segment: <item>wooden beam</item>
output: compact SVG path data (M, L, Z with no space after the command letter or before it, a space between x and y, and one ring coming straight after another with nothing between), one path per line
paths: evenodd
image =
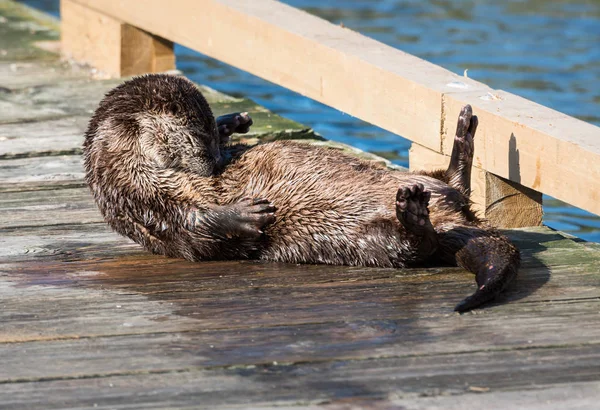
M127 76L152 72L164 72L175 68L175 60L172 42L151 34L99 12L80 5L70 0L61 0L61 8L62 24L61 37L63 54L78 61L90 64L104 73L116 77Z
M472 170L472 179L471 183L472 191L471 198L474 203L474 210L494 226L501 228L516 228L542 225L543 212L542 207L542 194L511 181L497 176L478 167L474 166ZM410 171L444 169L449 165L450 157L430 150L417 144L412 144L409 154Z

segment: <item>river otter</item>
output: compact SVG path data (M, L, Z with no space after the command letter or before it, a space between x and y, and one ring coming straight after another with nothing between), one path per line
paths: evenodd
M492 299L515 277L520 261L519 252L505 237L486 227L470 209L470 176L477 119L468 105L460 113L449 169L430 173L410 173L398 172L346 155L338 150L289 141L269 142L252 147L226 144L232 132L246 132L252 122L247 114L234 113L215 119L207 102L195 85L182 77L163 75L146 75L127 81L106 94L90 122L83 145L87 182L103 215L112 228L155 253L196 261L220 259L252 259L296 263L314 263L397 268L435 263L458 265L476 274L477 291L456 306L455 310L463 312Z

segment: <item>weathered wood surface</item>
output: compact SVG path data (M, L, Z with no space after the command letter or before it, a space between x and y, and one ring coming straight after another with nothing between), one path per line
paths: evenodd
M112 80L94 80L90 70L58 62L56 56L30 47L32 33L23 29L19 40L27 50L14 54L29 64L9 75L10 65L0 64L0 104L13 109L0 114L0 186L0 409L104 408L108 409L145 408L274 408L375 409L534 408L538 409L593 408L600 398L600 247L543 227L506 231L522 251L523 265L517 282L493 305L462 316L451 311L454 304L475 289L472 275L458 268L398 270L237 262L194 263L150 255L129 240L114 234L104 223L83 181L80 148L89 114L105 91L116 83ZM204 90L218 113L250 110L258 129L244 140L295 138L314 144L329 144L300 125L273 115L250 101L231 98L208 89ZM0 16L11 22L28 14L13 3L0 0Z
M571 383L584 382L586 386L598 379L600 368L594 365L600 358L597 347L582 346L568 349L557 347L528 352L508 351L470 353L434 356L422 356L339 361L332 360L298 363L283 363L275 362L262 365L197 367L191 362L177 373L173 367L150 372L130 371L125 374L102 374L90 380L75 377L44 381L39 388L31 388L32 383L19 383L25 387L17 390L14 383L7 384L8 402L15 400L18 405L40 402L52 407L89 406L99 402L106 408L121 408L123 402L143 408L158 408L195 405L204 408L228 407L232 405L253 407L277 404L294 405L343 402L356 397L363 400L359 408L368 408L379 400L386 400L390 391L394 391L391 398L404 399L410 409L420 395L441 399L449 395L473 395L483 391L499 392L517 389L521 391L538 390L549 387L564 380L564 375L556 369L571 370ZM101 342L94 340L89 343L89 355L73 353L82 360L96 359L95 350L103 347ZM172 351L151 350L156 355L165 354L180 355L180 351L196 348L178 344L176 340ZM587 391L588 398L598 398L598 391ZM120 361L135 361L135 357L122 357Z

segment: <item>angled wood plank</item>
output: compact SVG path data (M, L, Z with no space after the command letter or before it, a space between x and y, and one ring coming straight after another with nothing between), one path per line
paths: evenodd
M61 33L62 50L71 58L87 63L110 75L118 77L132 75L167 71L175 68L175 56L173 50L173 43L115 19L81 6L69 0L61 0L61 17L63 21Z

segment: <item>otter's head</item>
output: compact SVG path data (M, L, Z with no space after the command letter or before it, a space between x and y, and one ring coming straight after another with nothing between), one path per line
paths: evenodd
M120 221L124 215L143 224L149 220L145 213L153 207L160 211L163 207L165 185L177 185L176 171L203 176L212 176L221 157L218 133L215 120L207 102L193 83L183 78L165 75L147 75L129 80L107 93L93 116L87 129L83 148L86 179L103 214L115 229L119 229Z
M136 110L135 117L139 125L139 141L143 153L154 160L159 167L177 169L203 176L213 175L216 165L221 161L221 148L215 120L207 102L195 85L184 78L164 75L149 75L132 80L140 82L139 88L144 93L142 109Z
M124 163L138 163L144 167L159 170L177 169L203 176L211 176L221 158L218 133L214 117L207 102L195 85L185 78L171 75L150 74L129 80L109 92L101 102L92 119L86 135L84 152L107 151L98 156L106 154L112 157L122 157Z

